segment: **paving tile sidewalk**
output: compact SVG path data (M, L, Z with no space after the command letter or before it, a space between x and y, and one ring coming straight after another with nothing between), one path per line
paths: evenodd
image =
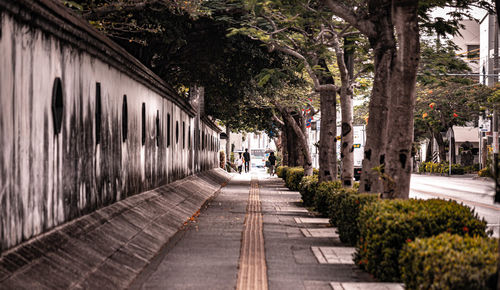
M399 285L374 282L370 275L358 269L349 259L353 250L340 242L335 232L328 225L326 219L319 219L302 207L299 193L290 191L285 188L281 179L258 175L264 227L265 253L269 289L402 289ZM250 187L250 174L243 174L234 177L215 199L204 208L196 221L191 222L176 244L159 256L157 263L152 263L150 267L144 271L134 285L133 289L235 289L238 275L241 240Z
M360 270L350 261L346 261L346 255L352 254L352 249L341 243L334 229L329 227L328 219L319 219L310 212L304 212L300 199L300 194L284 188L282 179L265 177L260 180L261 189L260 193L264 214L264 232L266 247L266 258L268 267L269 289L327 289L332 290L333 286L347 282L374 282L370 275ZM315 251L323 256L315 257ZM337 255L333 252L333 248L338 250ZM338 282L332 286L331 282ZM288 211L280 210L284 208Z

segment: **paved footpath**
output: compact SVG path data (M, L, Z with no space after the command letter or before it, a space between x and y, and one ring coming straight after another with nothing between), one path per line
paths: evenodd
M192 220L137 278L132 285L131 289L304 289L403 289L399 284L389 283L377 283L366 273L360 270L353 264L351 256L354 249L343 245L339 240L334 228L329 228L327 219L319 219L301 206L299 193L287 190L281 179L268 177L262 173L255 172L251 174L236 175L204 209L196 219Z

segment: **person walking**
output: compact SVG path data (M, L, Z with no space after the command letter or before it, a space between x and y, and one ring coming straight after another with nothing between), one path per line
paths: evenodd
M274 154L274 152L270 152L270 156L268 157L269 167L269 171L271 177L272 175L273 177L275 168L276 162L276 158Z
M251 157L249 151L248 153L248 149L245 149L245 152L243 153L245 169L245 172L248 173L250 169L250 159Z
M242 161L243 156L242 158L242 153L239 153L239 155L236 161L237 168L240 175L242 173L243 159Z

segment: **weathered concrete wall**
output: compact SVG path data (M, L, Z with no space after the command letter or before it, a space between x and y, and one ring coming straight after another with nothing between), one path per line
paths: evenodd
M229 174L219 168L200 173L147 192L130 197L77 219L29 241L0 255L0 289L126 289L135 278L151 261L163 247L185 223L195 218L201 206L219 190L221 186L229 180Z
M193 142L194 126L196 111L153 74L120 48L96 32L81 20L67 13L64 7L51 0L0 0L0 220L0 253L5 250L63 223L130 196L165 184L197 172L215 167L217 163L217 152L208 148L197 148L188 144L188 138ZM217 138L217 130L212 123L201 122L200 126L207 135ZM194 158L194 150L200 150L199 158Z

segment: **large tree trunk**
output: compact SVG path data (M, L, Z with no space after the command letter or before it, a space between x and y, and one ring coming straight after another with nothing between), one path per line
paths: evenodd
M390 80L392 64L395 56L395 38L393 32L393 26L391 22L391 12L390 1L371 1L370 6L373 15L377 15L375 29L377 30L376 37L369 38L371 46L374 50L374 59L375 73L373 87L370 100L369 109L369 117L366 134L367 140L364 150L364 157L362 165L362 173L360 181L359 192L380 193L383 189L383 184L379 178L384 169L387 123L388 103L391 85Z
M413 139L413 115L416 93L416 76L418 68L419 58L420 53L418 20L417 14L418 6L418 1L410 0L393 0L393 22L396 30L398 42L398 47L397 54L391 75L391 81L392 85L389 116L389 126L387 138L388 142L386 151L385 182L383 198L408 198L411 175L411 150Z
M302 154L300 149L300 145L298 141L298 138L291 124L289 124L289 121L284 118L285 119L287 140L287 161L288 159L287 165L291 167L299 166L303 165L300 162L300 155Z
M297 140L300 145L300 150L301 148L302 155L304 162L303 166L304 170L304 176L311 176L313 172L312 164L312 160L308 144L308 137L305 131L305 127L298 124L287 108L282 107L277 103L273 103L280 111L282 115L284 120L286 120L287 125L290 125L294 132L297 136Z
M319 182L333 181L337 179L336 140L336 90L322 89L320 92L320 109L321 113L320 128L319 157Z
M331 86L322 86L319 88L320 100L320 110L321 114L320 125L319 160L319 182L333 181L337 179L337 157L336 140L337 133L336 120L337 116L336 111L336 89L333 79L328 73L320 77L321 83L333 85ZM329 72L328 67L324 59L319 59L319 65L327 72Z

